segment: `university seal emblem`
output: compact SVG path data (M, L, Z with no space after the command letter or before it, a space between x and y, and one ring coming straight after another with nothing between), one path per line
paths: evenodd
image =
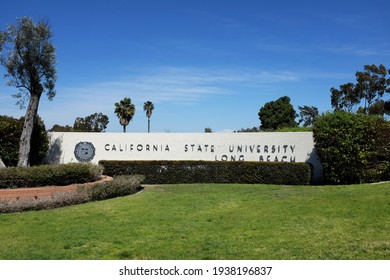
M77 160L81 162L89 162L94 158L95 154L95 149L94 145L90 142L81 142L77 143L74 150L74 154Z

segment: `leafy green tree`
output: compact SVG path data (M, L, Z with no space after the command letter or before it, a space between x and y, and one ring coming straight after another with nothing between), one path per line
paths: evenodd
M273 101L269 102L264 105L259 111L258 115L261 122L261 130L275 130L281 128L290 127L294 127L298 126L295 120L297 116L296 112L290 102L291 100L289 97L285 96Z
M94 113L84 118L78 117L76 119L73 127L73 131L78 132L104 132L109 122L108 116L107 116L102 113Z
M135 113L135 105L133 104L132 103L130 98L124 98L124 99L119 102L120 103L115 103L115 112L118 118L120 123L123 127L123 131L125 134L126 130L126 126L129 124Z
M29 100L24 120L23 129L19 143L19 155L18 166L30 166L29 162L31 146L31 138L33 131L33 125L37 115L40 98L45 91L49 101L55 97L56 66L56 59L55 48L50 41L52 34L48 23L43 21L35 22L30 18L24 17L17 20L17 25L7 25L7 31L0 31L0 61L7 71L6 77L9 78L8 85L15 87L20 91L13 96L18 98L18 104L22 109L25 105L26 101Z
M373 64L371 65L364 65L364 72L356 71L356 77L357 83L356 85L357 95L362 97L366 103L364 107L366 113L369 109L374 103L382 98L386 92L390 92L390 78L385 78L388 72L385 66L381 64L379 67Z
M238 133L247 132L260 132L260 129L257 127L254 127L250 128L241 128L240 130L234 131Z
M335 110L336 111L345 111L349 112L353 111L355 106L356 106L360 103L361 99L357 94L356 90L356 86L352 83L346 83L348 84L340 85L340 89L332 88L331 89L331 102L332 106Z
M6 166L16 166L18 159L18 142L19 142L22 129L22 124L20 120L11 117L5 116L0 116L0 156L3 160Z
M0 116L0 157L4 160L5 165L9 166L13 166L17 165L18 161L18 142L22 133L23 126L24 122L24 117L17 119L11 117L5 116ZM31 142L31 150L29 156L29 161L31 165L35 165L40 164L46 155L49 147L49 143L47 134L43 120L38 116L35 119L32 133Z
M390 116L390 98L388 102L387 100L384 105L384 110L385 114Z
M148 133L150 133L150 119L152 115L153 109L154 111L154 105L151 101L147 101L146 103L145 101L143 108L146 113L146 115L148 119Z
M381 100L378 100L370 106L369 110L368 111L369 115L375 115L382 116L382 118L385 114L389 114L390 113L387 107L386 108L386 103L384 100L380 99Z
M354 108L364 103L364 106L362 110L365 114L370 114L371 106L377 106L372 112L377 115L378 109L379 101L382 100L386 93L390 93L390 78L387 78L387 74L390 73L382 64L378 66L373 64L364 66L364 71L358 71L355 73L356 79L356 83L348 83L340 86L340 89L331 88L331 103L333 108L337 111L346 111L353 112Z
M63 126L56 124L50 129L49 128L49 132L71 132L73 131L73 127L69 126L70 125Z
M319 112L317 107L311 106L302 106L304 107L299 106L298 107L300 111L300 117L299 124L303 123L303 126L306 127L310 127L314 124L315 120L319 115Z

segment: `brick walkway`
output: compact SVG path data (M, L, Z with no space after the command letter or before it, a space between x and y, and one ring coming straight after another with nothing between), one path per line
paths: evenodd
M64 186L50 186L31 188L7 189L0 189L0 200L14 201L21 200L32 200L30 199L36 200L44 198L51 198L55 195L68 192L74 191L80 186L86 186L94 184L112 180L112 177L106 176L102 176L102 179L98 181L81 184L75 184Z

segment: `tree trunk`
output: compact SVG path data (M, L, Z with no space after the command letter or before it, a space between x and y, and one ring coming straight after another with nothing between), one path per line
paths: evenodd
M3 162L1 158L0 159L0 168L5 168L6 166Z
M126 127L127 126L123 125L123 133L126 133Z
M20 139L19 148L19 157L18 166L27 167L29 166L29 159L31 144L31 138L34 122L35 116L36 118L39 102L40 96L42 92L37 95L31 95L30 98L25 117L24 122L22 134Z
M150 118L148 118L148 133L150 133Z

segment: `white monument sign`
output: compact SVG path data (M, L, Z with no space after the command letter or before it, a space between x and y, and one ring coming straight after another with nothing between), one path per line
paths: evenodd
M322 168L314 148L313 136L311 132L280 132L258 133L68 133L55 132L50 134L51 141L47 161L54 163L85 162L97 163L101 160L190 160L217 161L245 161L268 162L310 162L314 168L313 180L319 180L322 173Z

